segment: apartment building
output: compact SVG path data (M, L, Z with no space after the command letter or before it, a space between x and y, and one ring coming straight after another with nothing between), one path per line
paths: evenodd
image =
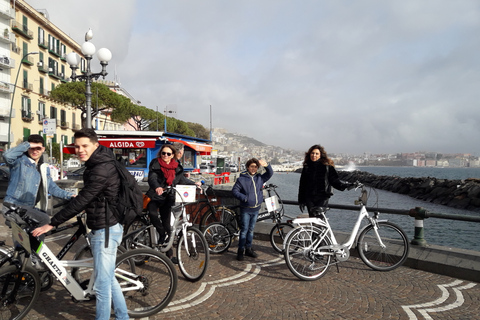
M15 16L9 0L0 0L0 150L5 149L4 146L8 138L8 121L10 114L11 98L11 94L13 87L11 84L11 73L18 63L10 55L10 53L12 46L15 42L16 37L11 31L10 25Z
M86 70L85 60L82 55L80 45L72 39L50 21L46 10L36 10L24 1L18 0L13 1L0 0L0 25L3 29L0 39L0 58L4 63L0 63L1 72L0 79L0 147L6 148L10 139L10 145L15 146L22 142L31 134L43 134L43 119L56 119L56 131L51 140L57 143L61 141L65 143L72 143L74 131L81 128L81 111L73 107L51 99L49 95L50 91L60 84L66 82L71 72L70 68L66 60L66 53L74 51L83 57L79 72Z

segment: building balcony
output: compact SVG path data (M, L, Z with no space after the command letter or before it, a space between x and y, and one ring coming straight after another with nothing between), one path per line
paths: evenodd
M34 84L30 83L24 81L23 85L23 89L27 91L28 92L32 92L33 90L33 85Z
M43 89L45 88L40 87L39 90L40 97L41 96L47 97L47 90Z
M11 9L0 9L0 17L5 18L3 19L11 20L15 18L15 14L14 10L10 8Z
M64 80L64 77L63 73L59 73L55 71L51 68L49 68L49 76L53 77L58 80Z
M32 113L30 111L22 110L22 120L26 122L31 122L34 118L32 117L34 117Z
M8 29L5 29L4 33L1 33L0 36L0 42L7 43L12 43L12 44L16 42L16 37L14 33L8 31Z
M11 69L15 68L15 61L14 59L9 57L3 56L4 57L0 57L0 68L6 68Z
M27 56L23 58L21 62L25 64L30 65L30 66L34 64L34 58L30 56Z
M5 83L7 82L0 81L0 92L5 93L12 93L12 89L13 89L11 84L9 83Z
M12 52L17 53L15 54L20 54L21 50L21 48L17 46L15 46L17 45L13 43L12 46Z
M46 73L49 71L44 67L44 65L43 61L39 61L38 63L37 61L37 67L39 72Z
M69 123L65 121L60 121L60 125L61 129L68 129L69 127Z
M44 49L48 49L48 45L46 41L44 40L38 40L38 43L39 47L43 48Z
M19 22L14 20L12 23L12 30L17 33L29 39L33 39L34 35L33 31L29 30L28 27Z

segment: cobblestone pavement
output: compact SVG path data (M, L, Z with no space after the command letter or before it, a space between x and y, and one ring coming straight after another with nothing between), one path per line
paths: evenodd
M302 319L480 319L480 284L403 267L390 272L373 271L357 258L351 257L349 261L339 264L339 273L333 265L323 278L315 281L301 281L291 274L283 261L283 257L275 253L268 242L255 241L255 247L260 255L257 259L246 258L241 262L235 260L235 248L221 255L212 255L207 273L202 281L191 283L185 280L178 269L179 283L176 295L168 307L149 319L285 319L289 318ZM94 319L95 302L81 303L74 303L65 289L57 281L50 290L42 294L26 319ZM55 252L65 239L58 239L48 244ZM5 239L6 231L2 224L0 231L0 239Z

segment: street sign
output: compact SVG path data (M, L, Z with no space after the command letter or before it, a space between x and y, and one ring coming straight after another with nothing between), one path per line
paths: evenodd
M56 132L56 119L51 119L45 118L43 121L43 134L50 136L53 136Z

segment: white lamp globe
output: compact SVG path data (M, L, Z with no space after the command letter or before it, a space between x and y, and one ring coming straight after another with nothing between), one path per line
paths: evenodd
M89 42L86 42L82 44L81 49L82 53L87 56L93 56L95 53L96 49L93 43Z
M67 63L72 66L77 66L79 63L79 55L74 52L70 52L66 57Z
M102 62L107 62L111 60L112 56L112 54L110 50L106 48L102 48L98 50L97 55L98 59Z

